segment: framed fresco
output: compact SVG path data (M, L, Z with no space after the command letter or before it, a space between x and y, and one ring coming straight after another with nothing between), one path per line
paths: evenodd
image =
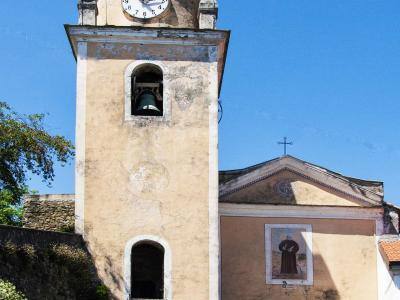
M312 226L308 224L265 224L266 275L266 284L294 285L313 285L313 268L312 245Z

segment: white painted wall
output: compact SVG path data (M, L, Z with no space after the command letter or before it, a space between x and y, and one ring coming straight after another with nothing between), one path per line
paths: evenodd
M394 275L384 266L385 268L384 272L382 272L383 276L382 277L382 281L381 283L383 288L382 291L382 295L381 299L384 300L396 300L400 299L400 274Z

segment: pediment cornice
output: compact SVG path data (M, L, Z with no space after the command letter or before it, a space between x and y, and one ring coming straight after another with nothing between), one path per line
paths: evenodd
M249 187L254 184L267 179L281 172L286 171L296 174L296 175L334 192L342 194L345 197L363 203L367 206L378 206L382 205L383 197L383 192L381 193L352 181L349 178L328 170L300 160L290 156L283 156L285 157L268 162L253 170L221 184L219 190L221 199L236 192Z

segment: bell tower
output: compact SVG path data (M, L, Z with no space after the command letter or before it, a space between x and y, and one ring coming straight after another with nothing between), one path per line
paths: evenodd
M222 80L230 31L215 30L218 9L217 0L80 0L78 4L79 24L65 26L77 64L76 141L76 231L82 234L94 259L99 275L116 299L214 300L219 298L218 175L218 101Z

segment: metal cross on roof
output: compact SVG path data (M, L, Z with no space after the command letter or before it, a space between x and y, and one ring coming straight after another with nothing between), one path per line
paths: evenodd
M282 142L278 142L279 145L283 145L284 147L284 154L286 157L287 153L287 146L289 145L293 145L293 142L289 142L287 141L287 137L282 138L285 140Z

